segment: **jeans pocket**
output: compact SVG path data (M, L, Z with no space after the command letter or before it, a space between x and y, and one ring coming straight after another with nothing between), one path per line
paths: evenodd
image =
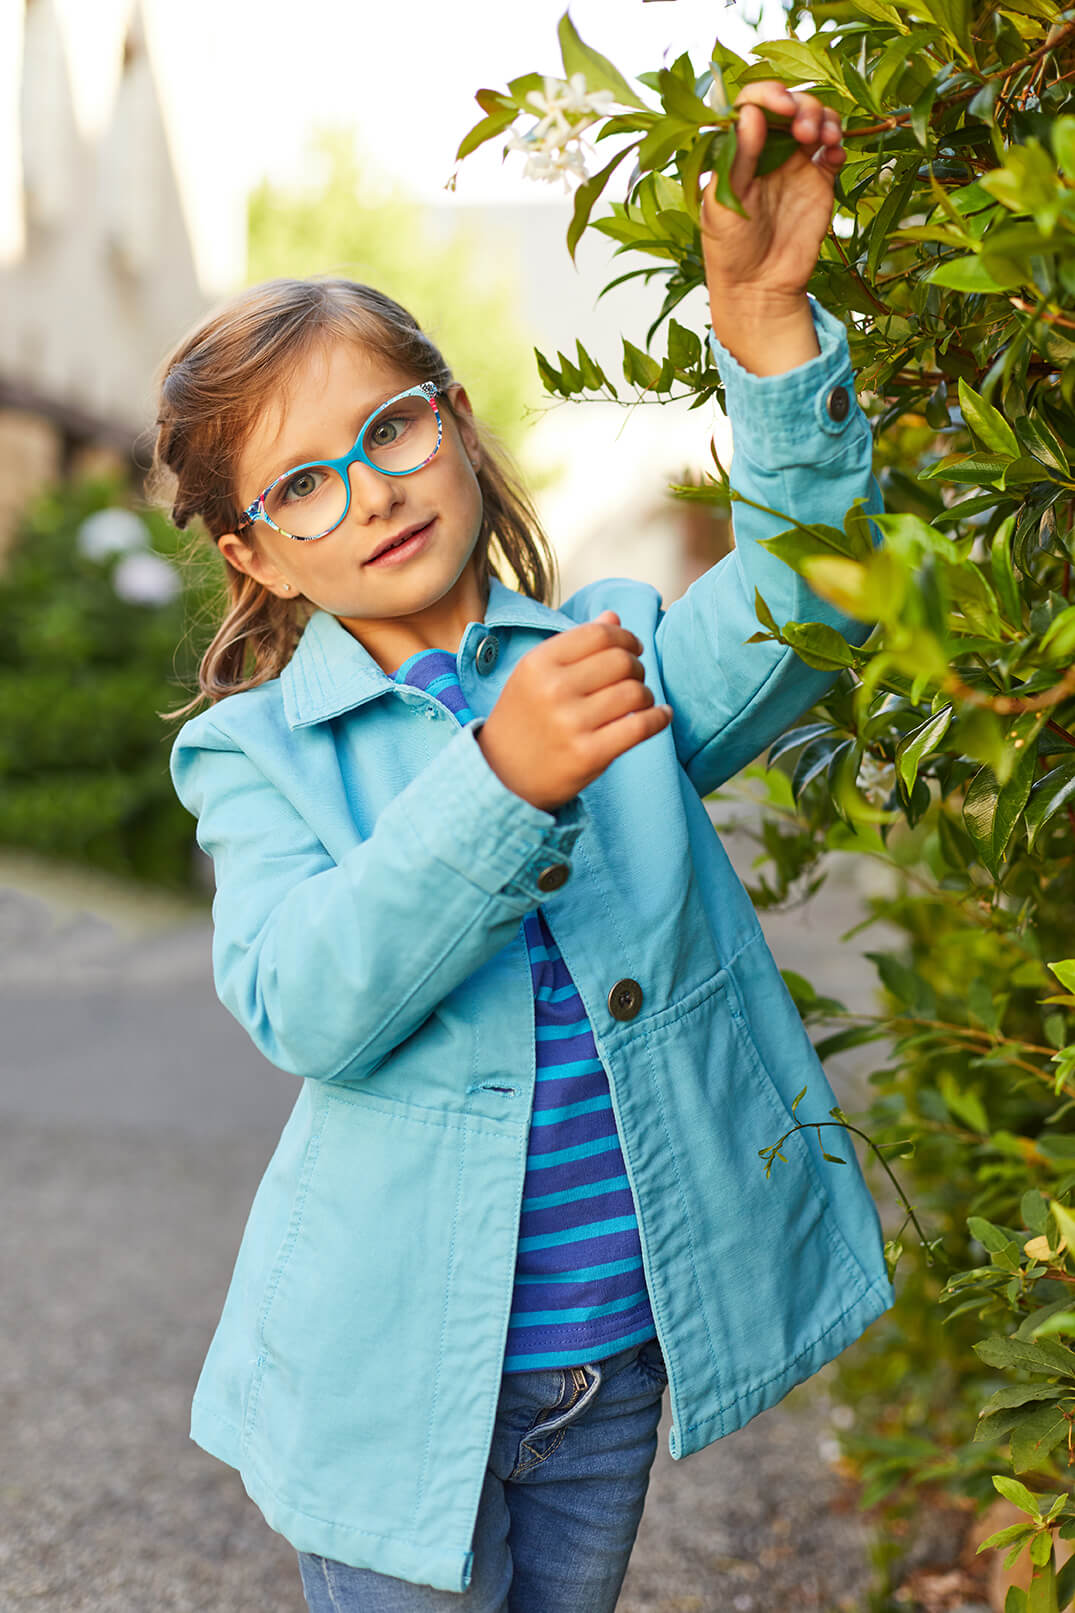
M655 1337L642 1346L636 1358L640 1370L653 1384L667 1385L668 1381L667 1367L658 1341Z

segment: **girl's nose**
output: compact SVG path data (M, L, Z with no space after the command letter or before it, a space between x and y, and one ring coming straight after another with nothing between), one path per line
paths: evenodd
M351 492L351 512L365 519L375 516L385 517L402 501L402 491L396 484L403 479L389 476L356 460L349 468Z

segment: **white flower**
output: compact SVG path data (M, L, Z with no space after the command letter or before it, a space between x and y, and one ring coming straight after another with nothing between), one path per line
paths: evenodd
M582 179L587 178L587 168L581 149L583 132L609 113L616 100L610 91L588 91L583 73L575 73L568 81L544 77L544 92L532 91L526 98L526 106L541 116L527 132L511 134L503 150L522 151L528 157L523 177L553 181L562 176L567 190L569 172Z
M894 764L890 762L881 762L867 752L861 759L855 782L864 796L872 805L883 806L895 786L896 781Z
M77 534L77 544L80 554L96 562L116 553L128 553L146 548L149 538L149 532L144 522L133 512L127 509L117 507L102 509L90 515L80 524Z
M117 596L129 603L150 606L163 606L175 599L181 591L182 583L177 571L165 558L150 550L127 553L117 565L112 575L112 584Z

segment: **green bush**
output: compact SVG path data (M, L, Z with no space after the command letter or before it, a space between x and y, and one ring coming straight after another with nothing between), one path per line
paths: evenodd
M881 1155L895 1157L924 1236L904 1213L889 1242L899 1302L841 1362L840 1386L859 1414L845 1444L859 1464L866 1499L907 1506L926 1483L984 1498L999 1489L1026 1513L1004 1543L1031 1551L1033 1589L1010 1592L1006 1613L1041 1613L1073 1603L1075 1567L1055 1572L1054 1537L1075 1537L1075 1348L1075 1164L1075 603L1071 602L1075 536L1075 13L1044 0L795 0L787 38L760 43L750 64L719 43L700 73L686 56L631 85L561 19L564 72L612 101L566 114L612 157L577 188L569 248L591 227L653 262L630 272L663 284L663 298L646 337L624 338L623 377L630 399L724 396L701 336L671 317L684 295L704 282L698 227L699 177L712 170L724 205L740 207L729 186L739 91L753 80L779 78L841 112L848 155L836 181L836 215L808 289L846 323L859 387L874 430L885 546L875 553L859 508L838 526L788 527L768 545L823 596L876 628L862 647L817 624L776 624L758 597L759 634L791 645L806 663L840 672L828 697L769 751L759 903L769 906L820 882L835 849L884 860L896 874L897 895L872 901L872 917L898 927L904 946L874 953L886 1011L854 1017L798 979L790 982L822 1056L872 1041L885 1052L865 1126ZM459 155L516 127L541 172L570 156L572 135L532 122L543 79L534 73L477 96L484 113ZM621 393L577 341L574 357L538 358L546 389L564 397ZM679 489L680 496L735 502L721 466L707 486ZM629 177L624 198L599 218L593 211L616 170ZM789 151L787 134L773 118L762 165L775 166Z
M196 885L191 819L175 798L166 767L174 725L162 722L160 713L184 703L196 686L197 655L210 635L208 608L221 582L211 553L188 553L189 545L157 511L131 510L130 496L118 482L96 480L49 489L27 510L0 578L0 843L179 889ZM99 553L109 540L83 523L106 510L127 510L127 530L113 536L132 546Z

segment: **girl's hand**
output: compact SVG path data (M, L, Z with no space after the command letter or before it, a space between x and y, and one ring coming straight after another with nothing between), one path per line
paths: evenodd
M731 188L750 216L743 218L717 201L715 178L705 190L701 211L701 237L711 303L717 308L737 305L772 314L801 303L832 216L834 179L845 159L840 115L806 92L788 90L779 80L753 82L743 87L733 104L743 108L738 121L736 154L730 172ZM798 142L798 150L773 171L758 177L755 169L769 129L762 108L778 114L794 114L789 131Z
M540 809L553 813L599 775L621 753L662 730L671 720L671 707L656 705L637 657L643 646L634 634L620 625L618 614L609 609L585 624L552 636L519 659L491 713L477 732L477 741L490 766L507 788Z

